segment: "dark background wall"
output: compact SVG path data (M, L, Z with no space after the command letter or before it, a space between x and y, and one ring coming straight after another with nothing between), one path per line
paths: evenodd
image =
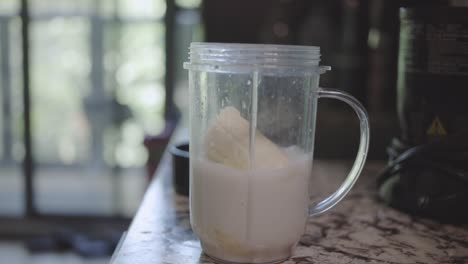
M370 158L386 159L385 149L392 137L399 133L395 110L396 86L396 64L398 44L398 1L368 0L299 1L279 0L271 1L263 0L250 2L219 0L205 0L202 5L202 20L206 42L265 43L320 46L322 55L321 65L331 65L333 70L321 76L321 86L338 88L354 95L366 106L370 114L372 134ZM317 119L316 156L326 158L352 158L355 154L358 138L358 123L352 112L341 103L330 100L321 100Z

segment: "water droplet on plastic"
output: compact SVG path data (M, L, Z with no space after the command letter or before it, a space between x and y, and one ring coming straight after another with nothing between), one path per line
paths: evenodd
M250 81L249 79L247 82L247 85L251 85L252 83L251 79Z

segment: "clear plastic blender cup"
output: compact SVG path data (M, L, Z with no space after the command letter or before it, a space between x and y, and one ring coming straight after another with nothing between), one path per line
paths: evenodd
M193 230L200 239L204 252L217 261L232 263L269 263L288 259L304 231L308 217L322 213L334 206L346 195L360 174L367 155L369 139L369 129L366 111L356 99L341 91L319 88L319 78L329 67L319 66L320 51L319 47L272 45L209 43L192 43L190 47L190 61L183 65L189 72L190 116L190 219ZM361 135L357 158L348 176L338 190L321 202L309 209L309 184L315 184L311 180L317 99L323 97L334 98L344 101L354 109L360 121Z

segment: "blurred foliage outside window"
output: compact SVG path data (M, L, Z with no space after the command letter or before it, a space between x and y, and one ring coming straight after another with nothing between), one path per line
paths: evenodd
M141 167L146 160L146 151L142 145L144 134L157 134L164 126L163 114L164 98L164 26L162 19L165 13L165 0L79 0L30 0L31 25L31 86L33 149L36 162L43 166L70 165L77 166L93 164L98 166ZM9 39L8 55L0 50L1 61L8 61L11 84L7 87L2 87L3 95L10 93L11 100L0 100L9 104L9 124L4 123L5 113L0 114L0 153L2 158L11 156L15 161L20 161L24 154L21 142L22 131L21 108L21 80L20 21L18 17L19 0L1 0L0 5L0 24L7 29L0 37Z

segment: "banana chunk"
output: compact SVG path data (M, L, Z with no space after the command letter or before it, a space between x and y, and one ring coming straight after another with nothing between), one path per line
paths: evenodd
M250 164L249 143L249 125L248 121L241 117L240 113L235 107L227 107L222 110L209 128L206 135L204 144L207 158L215 162L223 164L235 168L245 170L249 169L281 168L286 166L288 162L288 158L284 152L275 144L263 135L260 131L256 130L253 151L252 165Z

